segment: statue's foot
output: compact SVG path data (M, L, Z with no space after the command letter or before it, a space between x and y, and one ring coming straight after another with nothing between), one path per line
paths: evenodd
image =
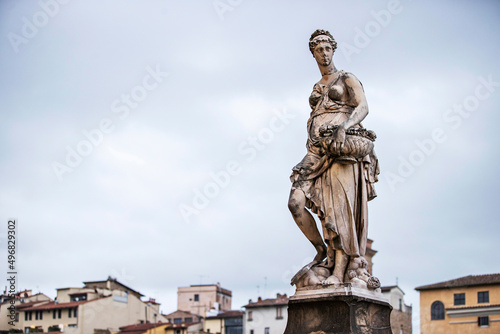
M342 283L342 280L336 276L334 275L332 275L327 278L327 279L323 281L323 285L329 285L338 284Z

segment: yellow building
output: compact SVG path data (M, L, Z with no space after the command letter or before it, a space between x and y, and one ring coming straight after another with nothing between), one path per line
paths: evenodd
M203 329L203 333L218 334L243 334L243 319L244 311L234 310L232 311L228 311L214 315L207 315L204 322Z
M202 327L201 323L182 323L174 324L169 322L165 323L161 322L159 323L152 323L136 324L120 327L120 332L117 334L195 334L202 333Z
M166 328L172 324L166 323L145 323L143 324L136 324L125 326L118 328L121 330L117 333L119 334L166 334Z
M438 283L417 287L416 290L420 292L420 325L422 334L440 334L455 333L459 334L478 333L500 333L500 274L490 274L486 275L472 275Z

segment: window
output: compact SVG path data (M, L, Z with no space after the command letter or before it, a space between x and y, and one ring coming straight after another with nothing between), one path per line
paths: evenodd
M192 323L193 322L193 318L191 317L187 318L185 318L184 321L186 323Z
M77 310L78 312L78 308L74 308L74 309L73 313L75 318L76 318L78 314Z
M248 321L252 321L253 319L253 315L252 311L248 311L247 320Z
M53 312L53 319L56 319L57 312L58 311L54 309Z
M465 293L460 293L458 294L454 294L454 305L465 305Z
M270 328L268 327L266 327L264 333L265 334L270 334Z
M35 320L43 320L43 311L35 311Z
M70 298L70 302L84 301L87 300L87 294L75 294L77 295L72 295Z
M478 292L478 303L489 303L489 292L487 291L483 291L485 292Z
M182 318L174 318L174 324L178 324L182 323Z
M431 306L431 320L443 320L445 319L444 304L440 301L435 301Z
M254 330L252 328L250 331L250 334L254 334Z
M195 294L194 297L194 301L196 301L194 302L199 301L199 294Z
M478 326L481 327L488 327L489 325L489 318L488 316L484 316L482 317L478 317Z
M60 329L59 325L51 325L53 326L49 326L47 330L47 332L62 332L61 327Z
M399 311L402 311L402 299L399 299Z
M282 312L282 307L277 307L276 310L276 319L283 319Z
M25 312L25 321L31 321L32 319L32 311L29 311Z
M178 328L176 331L176 334L181 334L181 332Z
M58 309L58 318L61 319L62 309Z
M68 309L68 318L72 318L72 309L70 309L72 308Z

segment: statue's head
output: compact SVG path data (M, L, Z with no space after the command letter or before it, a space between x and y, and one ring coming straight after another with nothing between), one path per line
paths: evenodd
M317 45L323 42L329 43L333 51L334 52L337 47L337 44L335 40L331 34L327 31L326 30L318 29L311 36L309 40L309 48L312 54L314 55L314 50Z

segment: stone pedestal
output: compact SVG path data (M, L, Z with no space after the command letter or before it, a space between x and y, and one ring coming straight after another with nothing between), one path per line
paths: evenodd
M288 322L284 334L392 334L390 323L390 315L392 308L389 303L383 296L378 288L376 291L370 291L365 288L357 288L348 283L328 287L321 287L312 289L304 288L298 291L290 298L288 306Z

